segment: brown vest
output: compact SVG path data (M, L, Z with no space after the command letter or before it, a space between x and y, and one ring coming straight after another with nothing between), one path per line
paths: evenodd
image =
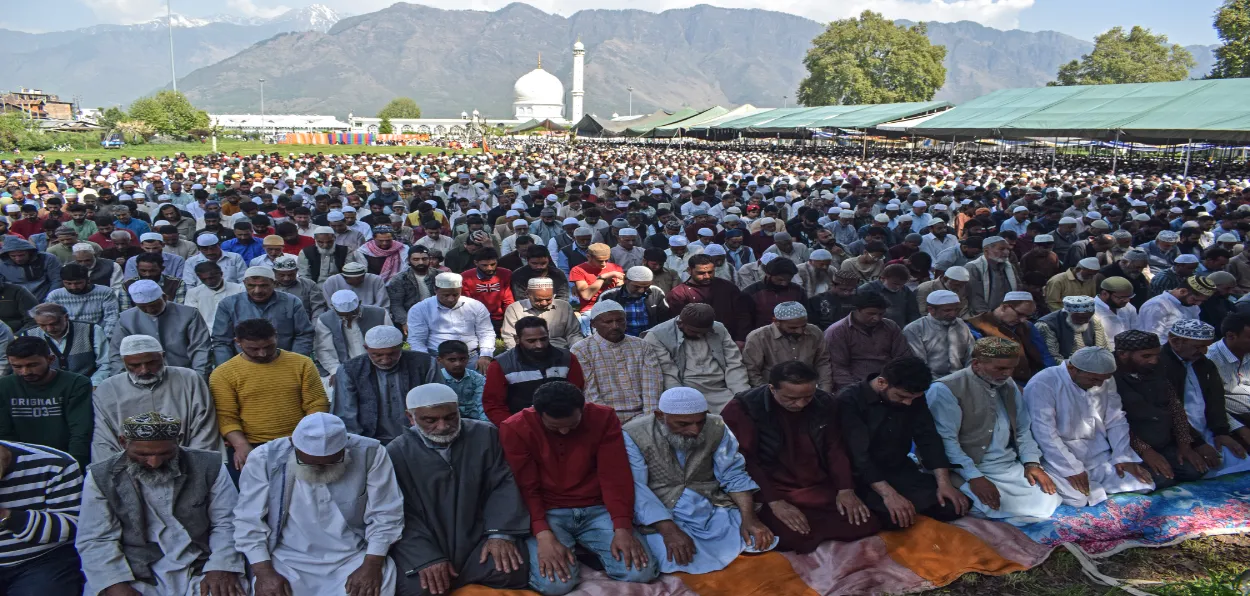
M997 406L984 392L984 385L976 376L970 366L937 380L951 390L960 405L962 415L958 438L961 448L977 465L981 462L991 442L996 421ZM1017 415L1014 397L1014 381L1010 381L992 390L992 395L1002 401L1007 412L1011 436L1008 443L1014 447Z

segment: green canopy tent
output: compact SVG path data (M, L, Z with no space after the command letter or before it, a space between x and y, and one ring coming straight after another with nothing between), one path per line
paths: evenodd
M508 134L517 134L536 130L555 131L565 131L570 129L570 125L558 123L548 119L541 120L535 119L530 120L510 127L507 131Z
M684 108L676 112L668 113L664 116L658 116L658 113L634 122L629 122L630 126L624 131L623 135L630 137L642 137L656 127L669 125L683 121L704 111L691 108Z

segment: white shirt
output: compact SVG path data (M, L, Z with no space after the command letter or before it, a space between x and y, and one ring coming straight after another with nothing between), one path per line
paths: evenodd
M1024 400L1029 409L1034 436L1043 454L1045 467L1054 474L1065 478L1079 474L1094 466L1106 463L1113 464L1142 461L1130 446L1129 428L1113 378L1090 390L1081 389L1071 378L1066 363L1043 370L1033 377L1024 389Z
M1095 295L1095 308L1094 319L1100 323L1104 330L1108 343L1108 348L1114 351L1114 339L1116 335L1125 331L1135 329L1138 321L1137 307L1129 303L1113 312L1107 304Z
M200 313L208 328L212 330L218 305L222 299L232 295L243 293L245 288L240 284L222 280L222 285L216 290L212 290L202 283L186 291L185 305L195 308Z
M221 257L216 263L221 269L223 273L223 279L228 282L242 283L242 279L247 267L241 255L235 252L223 251ZM184 264L182 279L188 291L201 283L194 270L196 265L209 260L202 253L198 253L188 258Z
M930 233L924 235L920 248L920 251L930 255L935 263L939 254L943 251L949 248L953 248L958 246L958 239L952 234L948 233L943 240L938 240L934 234Z
M408 343L412 349L424 351L428 354L438 354L438 345L447 340L459 340L466 343L470 351L478 350L481 356L494 356L496 337L488 310L482 303L474 299L461 296L455 307L448 309L440 304L436 295L415 304L409 309L407 317L408 333Z
M1223 339L1214 344L1208 349L1207 356L1216 366L1224 383L1226 402L1226 408L1229 414L1230 429L1235 430L1243 426L1230 414L1250 414L1250 353L1238 360L1227 347Z
M1183 319L1198 319L1200 311L1199 306L1185 306L1174 296L1169 292L1165 292L1145 302L1138 314L1136 328L1143 331L1155 333L1159 337L1161 344L1166 343L1170 328L1176 322Z

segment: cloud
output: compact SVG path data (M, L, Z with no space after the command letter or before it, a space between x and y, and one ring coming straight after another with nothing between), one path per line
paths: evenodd
M1034 5L1035 0L846 0L839 2L823 0L527 0L541 10L566 16L583 9L637 9L655 12L678 8L685 8L698 4L708 4L729 8L756 8L790 13L823 22L841 18L853 17L865 10L872 10L892 19L906 19L916 21L938 21L949 22L967 20L996 28L1009 29L1019 27L1019 14ZM448 9L497 10L513 0L420 0L422 4ZM392 4L394 0L321 0L337 10L345 10L357 14L381 9Z
M96 0L87 4L101 23L120 24L129 24L147 21L166 13L166 3L162 0Z
M253 18L270 18L278 16L286 12L290 8L284 5L281 5L269 7L257 6L253 0L227 0L224 12L232 15Z

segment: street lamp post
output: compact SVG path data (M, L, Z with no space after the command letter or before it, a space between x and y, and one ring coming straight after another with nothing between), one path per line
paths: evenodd
M176 76L176 71L174 61L174 46L172 30L172 9L171 4L172 0L167 0L167 23L170 52L171 80L172 90L177 93Z
M783 109L788 107L788 96L784 95L783 96Z
M628 86L627 89L629 93L629 116L633 116L632 109L632 93L635 87L631 86Z
M265 116L264 93L264 85L265 81L264 77L259 79L260 87L260 110L262 121L261 119L260 127L262 135L262 143L265 127Z

